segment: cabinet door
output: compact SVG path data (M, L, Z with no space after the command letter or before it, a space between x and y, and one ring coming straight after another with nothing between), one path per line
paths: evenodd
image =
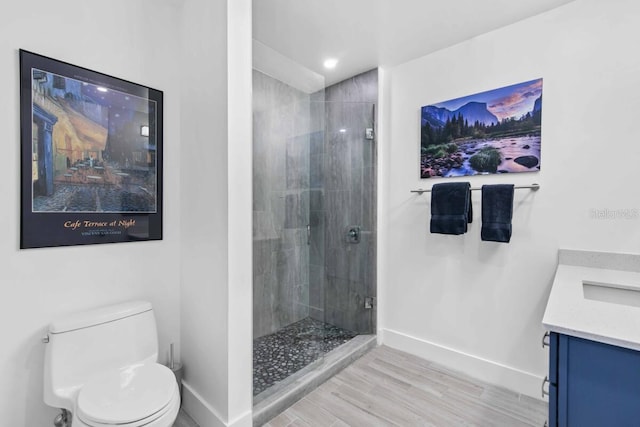
M557 397L556 401L557 407L557 427L566 427L569 425L567 412L568 406L568 394L567 392L569 388L568 379L568 366L569 336L565 335L558 335L558 339L557 344L558 348L557 355Z
M552 332L549 337L549 408L548 423L549 427L558 427L557 419L558 415L557 410L557 401L558 397L557 393L558 375L558 350L559 334Z
M558 378L558 417L558 426L613 426L620 427L640 425L640 352L574 337L561 336L559 343ZM566 373L566 384L562 381Z

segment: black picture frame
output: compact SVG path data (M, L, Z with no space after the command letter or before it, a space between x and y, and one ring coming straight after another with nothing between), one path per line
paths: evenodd
M20 49L21 187L21 218L20 249L155 240L162 240L163 176L163 92L152 88ZM142 126L149 126L148 137L141 132Z

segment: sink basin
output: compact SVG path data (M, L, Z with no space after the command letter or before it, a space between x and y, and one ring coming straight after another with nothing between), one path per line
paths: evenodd
M640 287L631 285L607 283L583 280L583 294L586 299L627 306L640 307Z

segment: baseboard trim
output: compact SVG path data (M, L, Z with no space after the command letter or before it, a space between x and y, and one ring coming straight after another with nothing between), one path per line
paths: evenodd
M188 383L183 380L182 383L183 388L182 399L182 409L201 427L227 427L226 423L225 423L214 408L199 395Z
M252 427L252 411L248 411L246 412L240 416L229 422L228 427Z
M252 426L252 412L248 411L245 413L226 423L214 408L186 382L182 380L182 409L201 427L248 427Z
M479 380L505 388L542 401L541 390L543 377L470 354L396 331L388 329L382 329L382 344L414 355L439 364L451 369L456 370Z

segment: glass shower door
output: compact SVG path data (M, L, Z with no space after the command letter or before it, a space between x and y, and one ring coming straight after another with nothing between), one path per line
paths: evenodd
M375 105L371 103L325 102L325 118L321 165L313 164L320 161L312 156L310 166L312 174L315 168L322 168L322 184L318 195L313 195L310 213L312 229L312 246L316 238L323 255L321 271L310 264L310 294L314 295L317 288L322 296L323 318L325 325L325 341L328 346L341 344L357 334L373 334L375 329L376 271L375 267L376 223L375 217L376 185Z

